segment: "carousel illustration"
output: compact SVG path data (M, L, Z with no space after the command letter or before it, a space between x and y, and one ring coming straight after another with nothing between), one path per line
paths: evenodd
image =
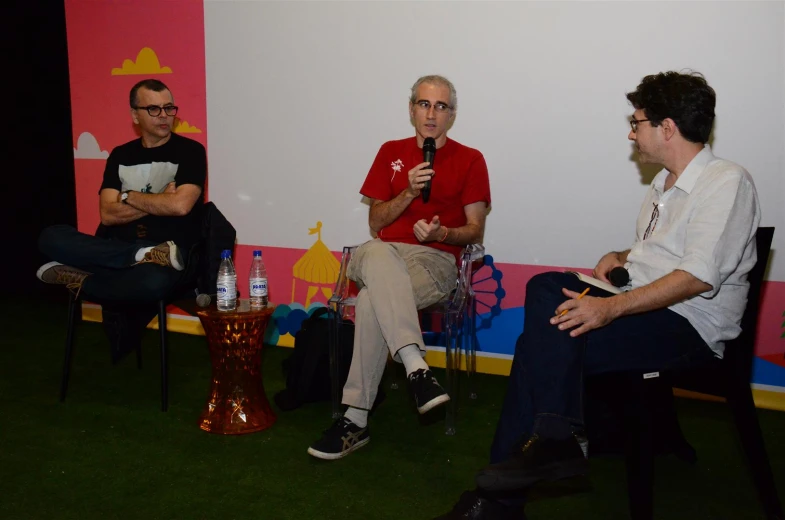
M309 228L309 235L317 234L317 240L295 264L293 268L292 293L291 302L304 301L304 307L309 308L316 295L321 292L324 304L331 297L339 272L340 264L333 254L322 241L321 236L322 222L318 221L315 228ZM297 289L298 283L305 289L305 296L304 300L300 296L302 292Z
M322 222L318 221L315 228L309 228L309 235L317 235L317 239L314 243L292 267L292 277L291 303L278 305L272 316L276 327L268 327L268 331L265 341L271 344L276 344L280 346L293 346L296 333L300 330L303 320L307 319L312 313L324 306L332 295L341 265L334 255L322 241L321 236Z

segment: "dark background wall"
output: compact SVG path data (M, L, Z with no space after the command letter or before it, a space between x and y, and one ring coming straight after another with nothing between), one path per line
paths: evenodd
M76 207L67 48L64 4L55 0L13 0L0 9L2 24L3 74L2 137L5 160L2 175L2 220L5 228L2 261L11 292L23 291L46 297L65 293L48 291L35 277L36 269L47 260L37 250L37 236L44 227L54 224L76 224Z

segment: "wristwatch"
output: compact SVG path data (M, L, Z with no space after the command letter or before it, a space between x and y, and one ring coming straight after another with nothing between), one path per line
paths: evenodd
M120 195L120 202L125 203L123 204L128 204L127 200L129 193L129 191L123 191Z

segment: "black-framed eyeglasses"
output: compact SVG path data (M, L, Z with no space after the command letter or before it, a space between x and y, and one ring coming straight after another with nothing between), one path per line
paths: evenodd
M659 204L656 202L653 203L653 208L649 224L644 234L643 241L650 237L653 233L656 227L658 221L659 215Z
M635 118L631 118L629 121L631 128L633 133L637 133L638 124L644 122L648 122L651 120L649 119L636 120Z
M433 106L436 112L444 113L452 109L452 107L442 102L438 102L432 105L429 101L425 100L421 100L414 103L418 108L426 112Z
M160 115L162 110L164 111L167 116L176 116L179 107L172 105L161 106L153 105L146 106L137 106L133 109L139 110L144 109L152 117L156 117Z

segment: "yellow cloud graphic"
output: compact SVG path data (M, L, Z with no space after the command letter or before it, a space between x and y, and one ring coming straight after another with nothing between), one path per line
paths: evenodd
M178 119L173 131L176 133L203 133L200 129L194 126L189 125L188 121L180 120Z
M138 54L135 62L129 59L124 60L122 67L112 69L111 75L139 75L162 74L167 74L172 73L171 67L161 67L159 60L155 52L150 47L144 47Z

